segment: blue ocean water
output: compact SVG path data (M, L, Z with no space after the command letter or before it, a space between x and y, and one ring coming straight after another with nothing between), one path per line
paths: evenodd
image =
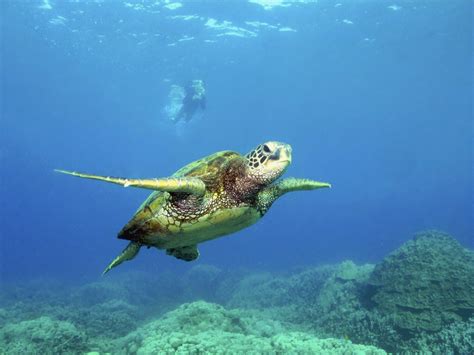
M76 282L95 279L127 243L115 237L150 192L55 174L55 168L126 177L166 177L191 161L221 150L233 150L244 154L267 140L288 142L293 147L293 161L285 176L303 177L330 182L333 188L288 194L276 202L266 216L255 225L237 233L201 245L198 263L215 265L220 268L256 268L272 271L345 260L376 263L420 230L439 229L450 233L465 247L474 248L473 190L472 35L472 3L468 1L269 1L101 1L10 0L1 2L1 145L0 156L1 280L12 282L42 278ZM202 118L175 126L163 114L171 84L182 85L191 79L202 79L206 86L207 106ZM168 256L152 248L115 270L175 271L184 272L194 265Z

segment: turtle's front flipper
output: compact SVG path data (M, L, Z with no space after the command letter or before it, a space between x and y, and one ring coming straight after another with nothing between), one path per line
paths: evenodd
M308 179L288 178L280 181L262 190L258 195L257 202L261 211L265 213L275 200L284 194L288 192L298 191L305 190L311 190L323 188L330 188L331 184L323 182L320 182Z
M130 242L126 248L122 251L122 253L113 260L104 271L103 274L104 275L113 268L119 265L125 261L127 261L133 259L138 253L140 249L141 245L138 243L134 242Z
M274 185L277 188L281 195L288 192L304 190L312 190L322 188L330 188L331 184L323 182L316 181L308 179L288 178L280 181Z
M190 177L164 178L158 179L132 179L102 176L86 174L56 169L55 171L66 174L83 178L98 180L116 184L126 187L130 186L160 191L189 193L200 196L204 195L206 188L205 184L201 179Z

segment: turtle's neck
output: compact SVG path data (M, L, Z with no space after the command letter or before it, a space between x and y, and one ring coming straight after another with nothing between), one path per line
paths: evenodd
M253 203L259 191L264 187L264 183L259 181L259 180L256 176L249 174L246 164L238 164L228 168L225 175L224 186L225 189L231 198L236 201Z

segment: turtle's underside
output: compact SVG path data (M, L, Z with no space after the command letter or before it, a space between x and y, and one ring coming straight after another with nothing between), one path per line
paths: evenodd
M130 240L129 244L124 250L106 269L104 273L123 262L135 257L141 246L151 246L166 250L168 254L187 261L195 260L199 255L197 244L238 231L253 224L263 216L277 198L287 192L301 190L310 190L331 186L328 184L306 179L289 178L275 182L285 171L291 161L291 146L278 142L266 142L244 156L230 150L216 153L187 165L168 178L152 179L129 179L99 176L61 170L57 171L71 175L118 184L126 187L131 186L154 190L137 211L132 218L119 233L118 238Z

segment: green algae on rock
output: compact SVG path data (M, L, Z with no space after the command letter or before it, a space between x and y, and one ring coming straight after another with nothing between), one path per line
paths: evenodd
M393 317L396 325L404 336L409 338L421 331L434 332L441 330L443 326L458 321L465 321L474 314L474 253L462 247L455 239L444 233L433 231L428 231L417 235L392 253L376 266L369 280L369 296L376 309L383 314Z

